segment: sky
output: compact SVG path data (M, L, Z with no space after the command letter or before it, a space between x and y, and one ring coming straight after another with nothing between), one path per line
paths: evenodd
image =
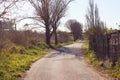
M118 25L120 24L120 9L119 11L120 5L120 0L94 0L97 5L99 9L99 13L101 20L105 22L108 28L110 28L119 29ZM87 15L87 9L89 4L89 0L76 0L71 3L70 4L68 7L68 9L65 15L66 16L61 19L61 24L59 28L60 29L64 31L67 30L64 26L67 21L71 19L75 19L84 25L85 25L85 20L86 22L85 17L86 13ZM32 14L32 10L33 8L28 4L24 4L24 6L23 4L24 8L23 12L20 13L24 14L28 16L31 16ZM29 23L30 20L25 20L27 21L21 22L24 23Z
M120 5L120 0L94 0L94 1L97 5L99 9L99 13L101 20L105 22L108 28L110 28L119 29L118 25L120 24L120 9L119 11ZM70 19L75 19L84 24L85 26L85 20L86 22L85 17L86 13L87 15L88 3L89 5L89 0L76 0L70 4L68 9L66 17L62 19L63 21L64 22L65 22Z

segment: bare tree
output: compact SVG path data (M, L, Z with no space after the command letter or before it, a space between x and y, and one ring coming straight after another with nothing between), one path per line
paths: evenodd
M4 18L2 17L7 14L8 12L9 14L10 9L14 7L18 1L21 1L19 0L0 0L0 18Z
M60 18L61 20L62 16L63 18L66 11L68 4L72 1L74 0L29 0L29 1L35 9L35 11L38 17L37 20L41 22L41 24L45 26L44 29L45 27L46 33L46 42L49 46L50 44L50 39L53 34L55 34L55 41L56 45L58 43L57 38L57 32L56 34L57 27L59 24Z
M0 40L4 39L3 38L3 32L2 25L3 27L1 19L2 20L7 19L9 19L5 17L10 11L15 5L16 7L16 3L21 0L0 0Z
M90 33L88 34L103 34L105 30L104 31L105 26L103 22L100 20L98 6L97 8L97 4L94 4L94 0L89 0L89 2L88 13L86 14L87 26L88 29Z
M67 27L71 32L74 38L74 40L76 40L82 38L82 24L75 20L69 20L66 24Z
M52 14L52 22L53 32L50 34L54 33L55 39L55 44L58 44L57 35L57 31L56 33L57 27L58 27L60 23L60 20L63 16L64 18L65 13L67 9L68 4L72 1L74 0L69 0L67 3L66 0L55 0L56 2L56 4L54 8L53 7L54 12Z

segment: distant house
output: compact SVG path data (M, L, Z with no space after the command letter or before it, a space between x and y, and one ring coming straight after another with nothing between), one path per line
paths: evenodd
M0 22L0 29L5 31L6 30L14 30L13 25L14 24L10 21L3 21L5 22L1 21Z

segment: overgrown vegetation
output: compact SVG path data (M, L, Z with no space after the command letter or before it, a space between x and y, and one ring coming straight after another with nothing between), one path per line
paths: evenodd
M17 78L22 76L22 73L30 68L30 64L34 61L35 61L47 53L48 52L46 52L43 50L41 49L48 48L43 44L40 45L39 42L37 46L31 46L27 48L22 47L22 48L18 50L20 51L16 53L4 52L0 53L0 80L16 80Z
M2 39L0 41L0 80L15 80L23 75L24 71L28 70L30 68L30 64L35 61L42 57L43 56L50 50L52 49L50 48L56 48L61 47L68 44L73 43L71 39L69 34L64 32L59 32L59 33L62 37L66 37L64 39L60 39L60 42L63 42L57 45L54 44L54 43L49 46L44 42L45 36L44 38L44 34L39 33L30 31L4 31L4 33ZM66 34L65 36L63 35Z
M112 64L109 60L101 61L103 60L98 60L98 58L96 56L95 52L88 49L89 48L88 43L84 43L82 47L84 47L82 48L88 51L86 52L85 53L85 57L87 62L91 64L100 69L102 68L103 71L108 74L112 76L113 77L120 79L120 60L117 61L115 66L113 67L112 68Z

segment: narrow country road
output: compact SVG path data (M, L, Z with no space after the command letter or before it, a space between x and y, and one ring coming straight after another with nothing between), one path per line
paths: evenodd
M95 70L88 66L90 65L86 64L82 56L81 55L81 46L83 42L82 41L71 45L60 48L55 51L50 52L50 53L43 58L32 64L30 70L26 72L26 75L24 79L22 80L109 80L107 79L106 79L98 74Z

